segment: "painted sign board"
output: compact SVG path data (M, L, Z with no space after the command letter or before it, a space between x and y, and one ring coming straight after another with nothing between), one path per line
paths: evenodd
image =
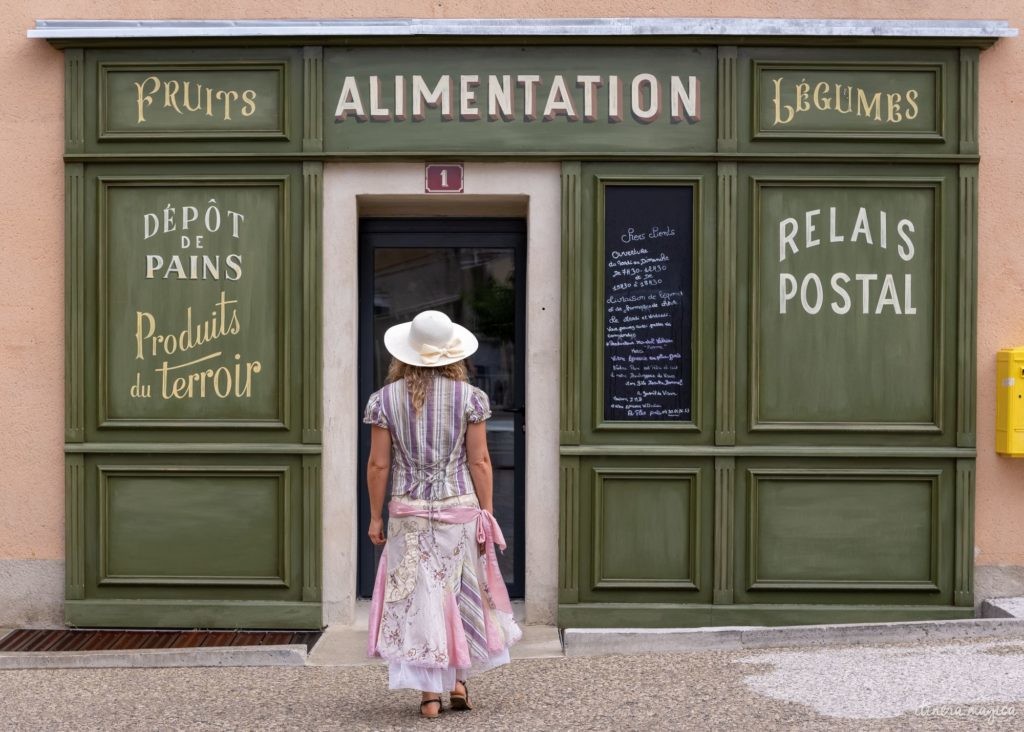
M100 427L225 425L279 428L285 427L285 357L282 349L287 340L287 319L282 316L286 292L286 178L215 179L198 176L194 178L101 178L100 221Z
M104 140L126 140L143 138L194 139L254 138L271 140L287 138L286 91L286 62L248 62L220 63L208 61L199 63L177 62L102 62L98 65L99 81L99 139Z
M909 63L771 62L759 61L754 63L754 111L756 118L753 139L820 138L844 139L857 138L943 141L942 91L944 83L944 65L937 63Z
M813 179L754 179L755 221L754 286L751 332L756 344L752 356L752 430L868 430L875 429L941 432L938 389L942 342L935 329L939 291L938 216L941 184L935 180L852 180L817 178Z
M450 151L504 151L564 153L664 152L712 149L716 134L716 50L708 47L459 47L371 48L329 48L324 50L325 150L352 153L417 153L430 155Z

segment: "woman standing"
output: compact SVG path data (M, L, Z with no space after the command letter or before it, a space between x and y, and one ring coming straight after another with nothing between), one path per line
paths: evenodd
M389 661L389 689L411 688L422 692L420 714L433 719L442 711L441 692L450 692L451 709L472 709L465 680L470 676L509 662L508 647L521 637L495 556L495 543L504 550L505 542L493 514L492 475L484 421L491 416L487 394L469 384L464 359L476 351L479 342L470 332L438 311L423 311L411 321L388 329L384 345L393 357L386 386L370 396L363 421L373 425L367 475L371 515L368 534L374 545L385 545L374 587L369 628L369 654ZM382 510L389 477L392 485L387 540L383 531Z

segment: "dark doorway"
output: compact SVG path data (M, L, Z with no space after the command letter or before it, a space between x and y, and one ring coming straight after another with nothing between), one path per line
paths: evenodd
M471 382L489 395L494 416L488 421L488 442L494 473L494 510L509 547L498 558L511 597L524 597L525 421L524 369L525 359L525 221L520 219L375 219L360 220L359 259L359 343L359 394L361 406L383 384L391 357L383 347L383 333L394 324L407 321L425 308L442 311L477 334L481 348L469 360ZM369 448L369 426L363 424L360 431L359 496L359 595L370 597L379 554L364 534L369 516L364 470Z

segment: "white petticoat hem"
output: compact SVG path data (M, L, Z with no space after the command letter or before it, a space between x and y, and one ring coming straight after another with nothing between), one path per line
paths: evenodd
M445 668L429 668L418 666L402 661L392 661L388 663L389 677L389 690L405 689L441 693L450 691L454 688L456 679L464 680L510 662L509 650L505 649L483 661L474 661L473 665L467 669Z

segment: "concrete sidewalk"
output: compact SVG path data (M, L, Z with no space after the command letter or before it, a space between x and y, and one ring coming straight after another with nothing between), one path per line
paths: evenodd
M521 659L470 680L472 712L445 711L437 723L419 719L416 691L388 691L384 664L261 668L59 669L0 672L1 728L15 732L178 730L205 732L209 730L385 730L430 729L544 731L575 730L684 730L815 730L1014 730L1024 728L1024 640L982 640L972 639L794 649L709 651Z
M367 630L365 626L343 626L338 628L328 628L309 655L307 663L314 666L380 665L381 660L367 658ZM521 627L524 634L522 640L511 648L510 654L513 659L553 658L563 655L558 629L553 626L532 626L526 625Z
M1024 639L1024 597L987 601L981 606L984 617L964 620L765 627L731 627L647 629L629 628L589 629L570 628L561 633L555 626L523 626L524 639L511 649L511 657L518 660L623 654L745 650L777 648L826 647L839 645L968 640ZM57 668L117 668L233 666L380 666L380 660L366 657L367 607L360 605L354 625L328 627L309 655L304 645L121 651L17 653L0 653L0 669ZM0 638L10 631L0 630Z

